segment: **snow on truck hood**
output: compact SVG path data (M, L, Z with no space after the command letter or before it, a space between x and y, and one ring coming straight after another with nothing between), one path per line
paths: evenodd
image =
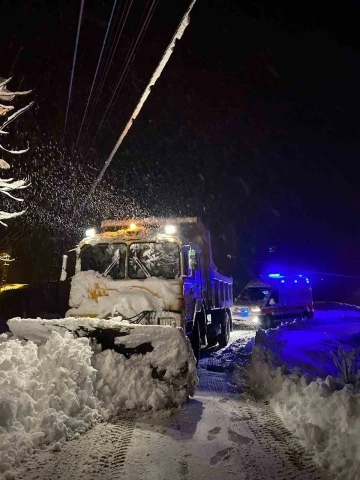
M165 310L180 311L182 307L182 282L180 279L170 280L155 278L151 278L143 280L114 280L104 277L99 273L93 271L79 272L72 278L69 303L70 309L65 316L91 316L101 318L108 316L115 310L124 318L130 318L145 310L160 312Z

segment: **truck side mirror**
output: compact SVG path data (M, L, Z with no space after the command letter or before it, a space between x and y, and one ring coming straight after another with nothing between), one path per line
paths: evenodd
M193 271L197 269L199 265L198 264L198 257L197 253L193 250L191 250L190 253L190 267L192 271Z
M60 280L61 282L66 281L68 277L72 277L75 273L76 254L75 250L72 250L63 255L61 271Z
M191 266L190 257L191 246L189 245L184 245L181 250L182 256L182 276L185 277L191 277L192 275L192 270Z
M61 271L60 281L65 281L67 278L67 263L68 257L67 255L63 255Z

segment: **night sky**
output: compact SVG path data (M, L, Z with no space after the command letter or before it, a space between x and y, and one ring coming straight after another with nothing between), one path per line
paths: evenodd
M106 175L92 201L72 218L115 143L188 5L188 0L158 1L151 21L115 102L96 138L96 133L142 19L152 1L133 0L126 23L102 90L95 86L99 99L87 133L74 148L113 3L86 0L64 147L62 141L80 1L2 2L1 55L1 77L13 76L12 88L33 88L36 107L14 124L10 140L16 145L28 139L33 149L21 158L3 157L12 163L14 176L28 175L32 185L25 197L29 210L26 217L12 222L7 232L0 231L0 244L12 239L18 252L18 262L25 270L31 267L24 260L31 242L33 250L50 235L47 245L59 238L66 239L69 232L78 240L86 223L117 215L199 215L212 230L217 264L235 276L239 284L272 262L298 269L360 276L359 236L357 222L360 206L358 154L360 147L359 97L360 63L358 27L360 8L356 2L344 2L340 8L305 2L299 3L199 0L192 11L191 22ZM118 0L117 22L132 0ZM118 22L110 33L111 46ZM358 279L350 286L354 290L360 287ZM106 48L105 61L111 51Z

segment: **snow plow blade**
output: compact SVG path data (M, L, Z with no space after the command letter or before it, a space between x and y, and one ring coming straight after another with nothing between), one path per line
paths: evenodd
M178 406L184 403L189 396L193 396L198 380L196 372L196 361L189 341L181 328L166 326L129 324L117 319L105 320L94 318L70 318L52 320L15 318L8 321L8 325L13 335L19 339L31 341L39 345L46 343L54 332L64 336L71 334L75 338L88 338L94 352L91 361L92 365L99 373L98 377L102 379L107 376L112 377L112 385L116 374L116 380L125 391L131 388L138 390L140 397L143 382L151 386L151 395L157 398L161 395L161 402L164 407ZM143 404L138 404L136 408L146 409Z

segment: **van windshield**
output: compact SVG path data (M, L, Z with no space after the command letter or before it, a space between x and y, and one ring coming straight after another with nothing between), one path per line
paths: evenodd
M269 294L271 290L270 288L256 287L248 287L250 288L245 288L241 293L237 299L238 300L252 302L260 302L265 300Z

